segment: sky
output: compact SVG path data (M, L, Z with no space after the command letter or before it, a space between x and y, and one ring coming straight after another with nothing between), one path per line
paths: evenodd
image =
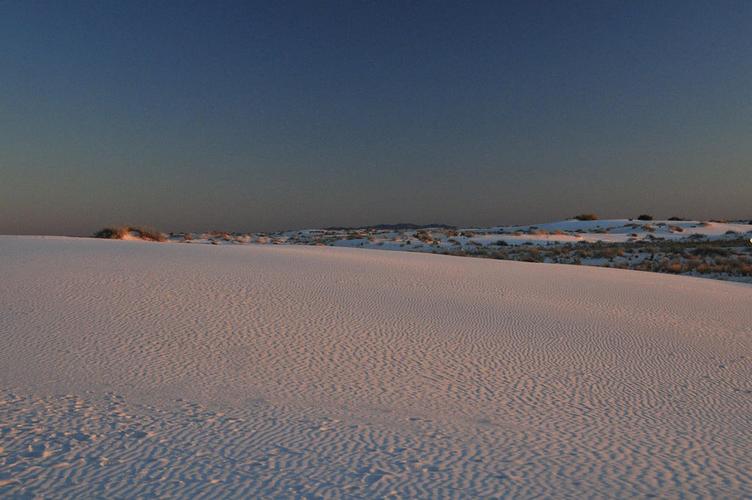
M268 231L299 228L405 222L468 225L524 224L564 219L582 212L594 212L605 218L641 215L752 219L752 1L672 1L312 1L68 1L0 0L0 234L86 234L110 224L145 224L167 231Z

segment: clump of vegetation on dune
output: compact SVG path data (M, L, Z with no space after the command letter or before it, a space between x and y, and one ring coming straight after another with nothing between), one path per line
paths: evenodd
M574 219L581 221L591 221L598 220L598 216L596 214L590 213L586 213L584 214L580 214L575 216Z
M167 238L165 234L155 229L142 226L134 226L127 225L121 226L106 227L94 233L94 238L113 239L129 239L133 238L147 241L164 242Z

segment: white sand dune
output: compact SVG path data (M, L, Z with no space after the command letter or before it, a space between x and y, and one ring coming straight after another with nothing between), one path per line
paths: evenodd
M752 286L632 271L325 247L173 245L67 238L0 237L0 497L262 496L267 497L624 497L751 497L752 486Z

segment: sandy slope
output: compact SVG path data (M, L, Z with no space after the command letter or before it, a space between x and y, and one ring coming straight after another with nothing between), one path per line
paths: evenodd
M0 237L0 432L0 496L107 496L165 495L330 497L493 496L751 496L752 488L752 286L640 272L336 248L184 245L60 238Z

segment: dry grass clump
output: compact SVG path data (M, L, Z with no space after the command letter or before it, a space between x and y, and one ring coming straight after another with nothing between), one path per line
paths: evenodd
M106 227L94 233L94 238L113 239L127 239L132 237L148 241L163 242L168 240L165 234L155 229L142 226L132 226L126 225L122 226Z

